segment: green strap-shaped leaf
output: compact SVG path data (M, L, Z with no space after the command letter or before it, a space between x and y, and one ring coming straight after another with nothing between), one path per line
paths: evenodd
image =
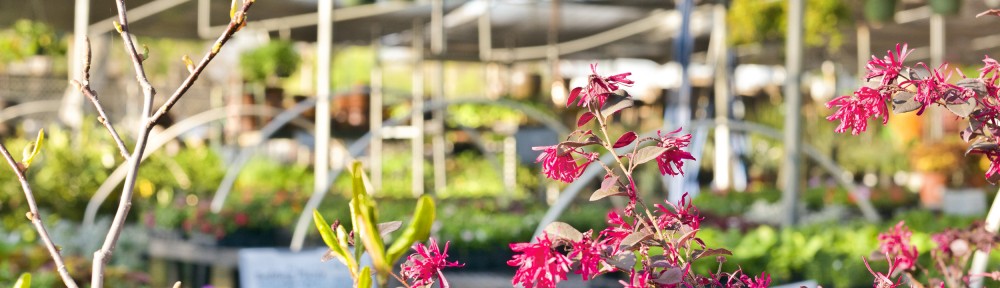
M22 273L14 285L13 288L29 288L31 285L31 274L29 273Z
M25 168L29 167L32 162L36 157L39 153L44 142L44 131L43 129L38 132L36 141L27 145L22 152L22 164Z
M377 228L377 211L373 202L370 198L363 183L362 176L363 171L360 162L356 162L352 165L353 179L353 187L352 214L354 218L355 227L359 227L360 238L366 250L371 257L374 268L380 279L384 278L387 279L392 267L385 260L385 246Z
M432 225L435 220L436 212L435 204L432 198L427 195L423 195L418 201L413 218L410 223L398 239L388 248L386 262L390 263L394 263L408 251L414 242L421 242L426 241L429 236Z
M346 258L348 258L348 253L340 246L340 241L328 223L317 210L314 209L313 214L314 222L324 242L334 254L334 256L341 258L346 262Z
M361 271L358 278L357 279L357 288L371 288L372 284L371 272L369 267L368 266L364 266Z

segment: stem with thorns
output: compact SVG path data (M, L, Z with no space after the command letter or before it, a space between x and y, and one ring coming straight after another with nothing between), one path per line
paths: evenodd
M32 191L25 175L25 170L22 170L20 166L15 160L0 140L0 152L17 176L28 203L29 209L26 215L32 223L56 265L58 273L67 287L74 288L79 287L72 278L67 269L58 247L55 245L44 226Z

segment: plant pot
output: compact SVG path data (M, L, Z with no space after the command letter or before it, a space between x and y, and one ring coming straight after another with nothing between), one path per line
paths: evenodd
M943 195L946 188L947 178L943 173L926 172L921 175L923 178L923 184L919 191L921 206L925 208L933 209L937 209L941 208Z
M877 23L881 23L892 22L894 15L897 0L866 0L864 7L864 16L869 21Z
M928 0L928 3L934 13L945 15L953 15L958 13L960 9L962 0Z
M350 7L351 6L356 6L360 5L371 4L375 2L375 0L341 0L345 7L346 6Z

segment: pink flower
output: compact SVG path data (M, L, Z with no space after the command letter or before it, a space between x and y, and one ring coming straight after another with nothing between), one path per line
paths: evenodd
M658 135L659 141L657 146L669 149L658 157L656 159L661 175L668 175L675 176L679 174L683 176L683 160L696 160L689 152L680 149L687 147L690 142L691 135L687 134L682 136L672 136L682 130L679 129L666 134L661 134L658 130Z
M849 128L854 136L867 129L867 122L869 118L874 119L881 117L883 118L883 126L887 123L889 115L886 103L887 96L874 89L867 87L862 87L852 95L847 95L838 97L826 103L827 108L838 106L838 110L825 119L832 121L839 120L841 122L835 130L837 133L845 133Z
M898 287L904 283L893 283L896 282L901 282L901 274L894 282L888 275L892 275L897 267L893 261L892 258L886 255L889 266L888 274L884 274L880 272L874 272L867 261L863 256L862 258L864 263L867 268L872 275L875 276L874 287L879 288L894 288Z
M757 276L752 279L744 273L740 277L740 281L744 283L746 288L764 288L769 287L771 281L771 277L765 272L761 272L760 276Z
M441 271L442 268L457 267L462 267L465 265L458 262L448 262L446 259L449 242L446 242L443 250L438 250L438 245L435 239L431 237L428 247L421 243L417 243L413 245L415 253L408 256L407 260L402 266L402 276L407 278L413 280L412 286L417 287L423 287L434 283L434 278L440 281L441 287L445 288L449 287L448 283Z
M904 221L900 221L897 225L888 232L879 234L878 239L880 243L880 251L885 254L895 256L898 268L905 270L914 268L918 256L918 252L915 246L909 243L912 233L905 225Z
M623 288L645 288L649 285L647 285L650 281L651 276L649 272L645 270L636 271L634 269L629 272L629 281L619 280L619 283L624 284Z
M901 70L903 61L912 50L907 50L907 44L903 42L902 46L897 43L894 55L891 50L887 51L887 55L882 59L879 59L873 55L871 60L868 61L866 67L869 72L866 76L867 80L882 76L881 85L886 85L890 84L898 77Z
M608 77L601 77L596 70L597 64L591 64L592 73L589 77L587 86L582 88L578 87L573 90L570 95L567 104L569 106L578 99L577 105L581 107L587 107L596 104L598 108L603 106L607 98L608 94L612 93L621 87L618 85L629 86L635 82L626 78L632 74L629 72L615 75Z
M514 243L510 244L511 249L516 253L522 253L513 256L513 259L508 261L507 264L518 268L512 280L512 285L521 285L526 288L532 288L536 287L545 288L554 288L559 281L567 279L566 276L570 268L571 261L567 256L560 253L554 249L552 241L548 237L546 233L540 237L536 238L537 242L533 243Z
M664 202L671 207L669 209L663 205L658 204L654 205L663 213L657 219L657 224L661 229L667 227L670 223L675 221L688 226L695 230L699 229L701 219L698 209L694 206L692 202L686 200L688 193L684 193L680 202L676 205L668 201Z
M592 279L603 271L599 270L603 262L606 267L611 265L608 265L602 260L601 253L601 246L598 242L591 239L592 231L589 231L584 234L583 240L577 242L573 242L569 255L570 258L579 258L580 267L574 273L582 275L583 279L586 280Z
M912 87L916 89L913 99L922 104L921 108L917 112L918 115L922 114L925 108L935 103L942 98L948 90L955 89L962 89L954 84L947 83L952 73L944 74L942 71L948 70L948 63L943 64L936 69L930 69L926 64L918 63L917 66L921 66L932 74L929 77L921 79L911 79L900 83L900 88L908 88Z
M597 153L588 153L579 148L570 148L559 144L551 146L532 147L536 151L543 151L536 160L536 163L540 162L543 163L542 169L546 177L568 183L575 181L582 173L587 166L598 158ZM586 161L582 164L578 163L573 154L581 155Z
M632 225L627 222L623 219L614 211L610 211L607 216L608 218L607 222L609 226L599 233L600 238L603 238L601 245L610 246L612 250L612 254L617 254L621 241L630 234L631 234L633 229Z

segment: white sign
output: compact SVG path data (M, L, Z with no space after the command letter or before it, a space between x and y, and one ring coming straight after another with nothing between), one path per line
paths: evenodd
M298 252L292 252L287 249L267 248L247 248L239 250L239 277L241 287L248 288L304 288L353 287L353 281L346 266L336 260L320 261L327 248L306 250Z

